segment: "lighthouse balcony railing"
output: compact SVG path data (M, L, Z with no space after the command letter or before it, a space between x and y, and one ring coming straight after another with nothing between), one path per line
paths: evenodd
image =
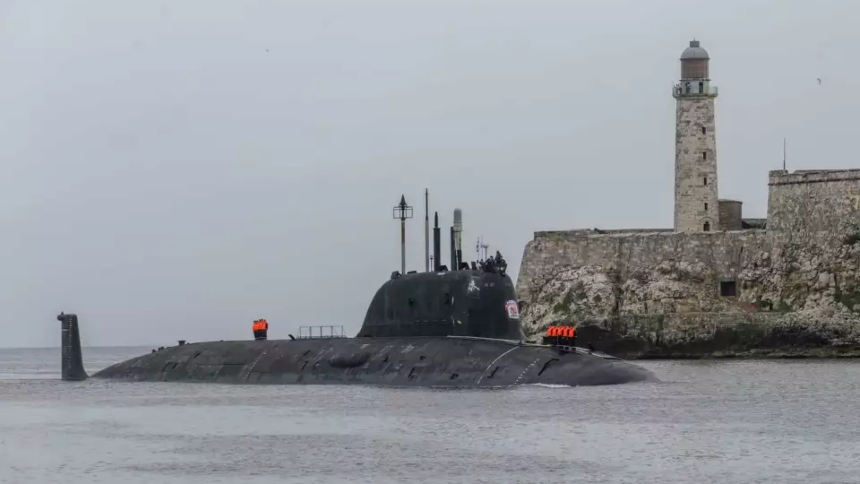
M343 325L316 325L314 326L299 326L298 337L300 339L315 338L346 338Z
M714 96L718 95L718 86L703 85L701 86L696 82L691 82L689 83L683 82L681 83L674 84L672 90L673 96Z

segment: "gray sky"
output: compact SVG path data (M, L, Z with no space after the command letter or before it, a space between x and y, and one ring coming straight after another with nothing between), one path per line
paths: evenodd
M417 214L407 225L408 267L423 270L423 189L427 187L446 231L455 206L463 209L468 256L478 235L509 258L511 274L517 274L523 248L535 230L593 227L671 227L673 197L674 103L670 90L679 73L678 56L694 36L711 54L711 76L721 92L716 104L720 197L743 199L746 218L766 215L767 171L781 167L783 137L787 137L789 169L860 167L856 152L860 4L854 1L675 0L604 0L569 6L468 1L456 6L384 6L316 1L314 7L271 1L0 0L0 156L3 172L0 182L2 346L57 346L60 336L57 312L78 312L86 345L172 344L177 340L250 338L252 319L267 317L272 338L284 337L302 324L343 324L351 335L359 328L371 296L399 264L399 225L390 214L403 192Z

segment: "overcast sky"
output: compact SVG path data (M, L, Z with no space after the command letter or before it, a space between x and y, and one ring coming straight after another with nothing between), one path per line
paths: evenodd
M577 228L672 227L675 102L670 91L679 74L678 56L695 36L710 53L712 82L719 87L717 130L720 197L743 199L745 218L766 215L767 171L781 167L783 137L787 137L789 169L860 167L856 152L860 5L856 1L674 0L603 0L563 6L488 1L432 6L400 1L401 6L313 1L314 7L282 1L171 0L0 0L0 102L1 346L58 346L60 310L80 314L85 345L162 345L187 340L250 338L252 319L267 317L272 338L282 338L302 324L343 324L350 336L358 330L373 292L400 266L399 227L391 212L403 193L416 212L407 229L407 266L423 270L423 191L426 186L446 232L456 206L464 211L466 254L472 258L478 235L507 257L515 277L524 246L536 230Z

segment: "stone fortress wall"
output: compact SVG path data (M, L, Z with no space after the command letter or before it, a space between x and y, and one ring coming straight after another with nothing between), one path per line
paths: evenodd
M809 233L841 233L855 222L860 220L860 168L850 170L803 170L790 173L780 170L769 173L768 222L768 229L774 232L781 232L784 236L792 238L803 238Z
M706 114L687 129L677 128L675 228L667 229L537 231L525 248L517 283L527 335L541 335L549 325L562 321L579 324L580 345L593 344L595 348L627 357L692 357L728 355L860 355L860 191L860 169L844 170L770 171L767 219L743 219L741 201L716 199L715 147L712 136L704 136L713 126L713 109L695 108ZM686 99L682 95L677 102L701 107L703 99L712 101L715 96ZM713 177L712 185L698 184L704 176ZM689 116L678 114L678 124L687 123ZM700 159L701 152L713 153L710 160Z
M723 353L734 354L805 351L815 353L826 343L828 355L837 353L836 346L850 352L860 339L860 235L855 224L860 218L860 170L771 173L767 227L678 234L671 229L618 231L577 230L537 232L526 246L517 282L527 334L541 334L546 327L561 320L580 322L583 342L625 356L698 356ZM761 221L743 221L746 227Z

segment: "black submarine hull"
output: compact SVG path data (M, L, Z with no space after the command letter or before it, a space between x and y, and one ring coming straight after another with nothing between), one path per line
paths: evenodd
M367 310L363 324L356 337L302 338L286 340L258 340L205 342L168 347L110 366L94 374L93 378L144 381L256 384L354 384L396 386L459 387L506 387L525 384L543 384L576 386L617 384L656 380L648 370L614 357L577 348L526 343L512 280L500 269L505 263L497 253L497 261L489 261L481 270L443 271L408 274L395 273L375 293ZM80 337L77 314L62 314L57 318L63 321L63 380L81 380L88 377L81 363Z
M352 384L397 386L468 387L491 387L527 384L543 384L576 386L618 384L652 380L652 374L644 368L601 353L591 353L580 348L558 347L484 338L450 336L409 338L333 338L281 340L205 342L171 347L115 364L96 373L91 377L138 381L199 382L250 384Z

